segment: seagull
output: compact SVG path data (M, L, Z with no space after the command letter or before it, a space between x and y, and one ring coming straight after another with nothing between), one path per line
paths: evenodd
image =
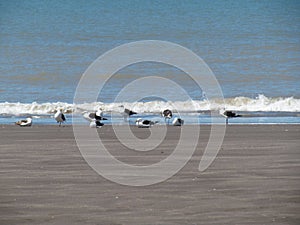
M95 113L95 119L97 120L101 120L103 117L103 112L102 108L99 108Z
M172 117L172 111L168 109L164 110L164 112L163 110L162 115L165 119L165 122L167 118L168 119L168 123L169 125L169 121Z
M27 118L16 122L15 124L21 126L21 127L30 126L32 125L32 119L31 118Z
M103 117L103 113L99 113L98 111L94 112L85 112L83 113L83 117L90 122L94 121L95 120L106 120L108 119Z
M57 110L57 111L54 116L54 117L57 122L57 124L58 122L60 127L62 122L63 123L65 120L66 122L66 119L63 113L62 114L62 109L61 109Z
M140 128L148 128L155 124L156 123L158 122L154 122L149 120L143 120L142 118L138 118L136 121L136 126L138 126Z
M131 110L126 108L122 105L120 107L124 108L124 113L126 116L130 116L136 114L137 114L137 113Z
M126 108L122 105L118 107L124 108L123 109L123 111L121 113L123 116L124 121L126 122L128 118L129 117L135 114L136 114L138 113Z
M220 110L220 114L226 118L226 124L228 124L228 119L231 118L237 117L241 117L242 116L235 113L233 111L229 111L224 109L222 110Z
M99 120L94 120L92 121L91 121L89 126L91 127L89 128L98 128L103 126L104 124L99 121Z
M175 126L182 126L184 124L184 120L180 118L177 117L176 116L172 122L172 125Z

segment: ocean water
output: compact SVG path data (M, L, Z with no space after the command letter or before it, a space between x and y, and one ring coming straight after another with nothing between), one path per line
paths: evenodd
M300 123L300 1L176 1L139 1L135 0L123 1L64 1L60 0L48 1L33 0L21 1L9 1L1 0L0 5L0 123L9 123L25 116L34 116L37 123L51 123L54 111L59 107L63 108L68 118L72 112L79 117L81 112L94 110L101 106L105 109L108 117L113 113L117 114L121 104L138 111L140 117L156 117L162 109L178 107L187 113L183 116L187 123L209 123L211 115L207 111L217 111L224 107L229 110L234 110L245 116L231 121L238 123ZM201 57L213 71L221 87L225 100L225 105L221 104L219 99L207 100L205 94L188 75L178 69L165 64L145 62L132 65L118 71L107 83L95 102L87 102L81 105L73 104L75 90L83 73L95 59L109 50L123 44L141 40L159 40L173 42L189 49ZM153 75L170 79L185 89L192 101L185 101L179 98L169 103L167 99L157 99L149 97L138 102L115 102L115 98L124 86L139 78ZM176 92L170 88L169 93L176 96ZM197 102L197 107L192 107L192 102ZM108 123L120 122L116 119Z

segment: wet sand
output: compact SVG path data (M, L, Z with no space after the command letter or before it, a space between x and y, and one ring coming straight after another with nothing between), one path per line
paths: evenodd
M120 185L107 180L91 169L81 156L75 141L71 127L45 126L21 127L2 125L0 129L0 224L89 224L110 225L129 224L146 225L159 224L282 224L300 224L300 125L231 125L227 127L226 134L221 150L212 165L204 172L200 173L198 169L199 162L205 148L210 130L210 126L201 126L200 141L192 158L180 172L164 182L144 187L133 187ZM112 155L127 163L140 164L151 164L169 155L176 144L180 133L180 127L169 127L166 139L158 149L148 152L138 152L129 150L117 141L110 126L105 126L98 131ZM141 138L149 136L149 130L131 127L135 134Z

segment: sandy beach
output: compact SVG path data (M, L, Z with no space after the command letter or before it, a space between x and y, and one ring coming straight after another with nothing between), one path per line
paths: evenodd
M210 126L201 126L200 141L192 158L179 173L162 183L143 187L133 187L120 185L107 180L98 174L84 161L76 144L71 126L60 127L56 126L45 126L21 127L2 125L0 129L0 152L1 156L0 171L0 224L88 224L111 225L131 224L144 225L161 224L161 225L188 224L300 224L300 125L227 125L226 135L221 150L212 165L203 173L198 172L198 166L209 136ZM111 154L125 162L150 164L165 157L171 153L180 133L180 127L169 127L166 139L158 149L148 152L137 152L127 149L117 141L111 126L105 126L98 130ZM149 130L132 127L133 132L142 139L148 136Z

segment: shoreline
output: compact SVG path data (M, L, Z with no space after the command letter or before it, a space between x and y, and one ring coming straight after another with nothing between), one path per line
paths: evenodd
M217 124L213 124L203 123L201 124L185 124L182 126L204 126L206 127L214 125L215 126L241 126L300 126L300 123L241 123ZM21 127L13 123L14 124L1 124L0 122L0 127L4 128L7 127L18 127L22 128L39 127L59 127L59 126L53 123L54 124L43 124L37 123L39 124L34 124L31 126L25 127ZM117 126L121 127L122 126L128 126L125 124L106 124L102 127L108 127ZM164 126L169 127L179 127L181 126L177 126L162 124L156 124L151 128L156 127L160 127ZM73 127L73 124L62 124L61 127ZM90 127L89 126L88 122L87 124L77 124L77 126L88 127ZM130 127L137 127L137 126L133 124L129 124ZM96 128L92 128L90 129L94 129ZM102 128L98 128L96 129L100 129Z
M108 225L131 224L135 225L148 224L180 225L197 224L297 224L300 220L299 212L300 206L299 196L300 190L300 143L299 139L300 125L228 125L226 129L225 138L217 157L207 170L202 173L198 171L199 163L209 137L211 125L200 125L199 142L191 159L177 174L163 182L145 187L135 187L120 185L107 180L95 172L82 157L75 141L72 126L59 127L58 125L34 125L30 127L19 127L11 125L0 126L0 152L1 156L0 171L0 194L1 208L0 224L101 224ZM146 165L154 163L168 156L177 143L181 128L169 126L167 136L158 149L146 152L133 151L120 144L114 135L112 126L106 125L97 130L111 154L125 163ZM132 132L140 138L149 136L149 130L131 126Z

